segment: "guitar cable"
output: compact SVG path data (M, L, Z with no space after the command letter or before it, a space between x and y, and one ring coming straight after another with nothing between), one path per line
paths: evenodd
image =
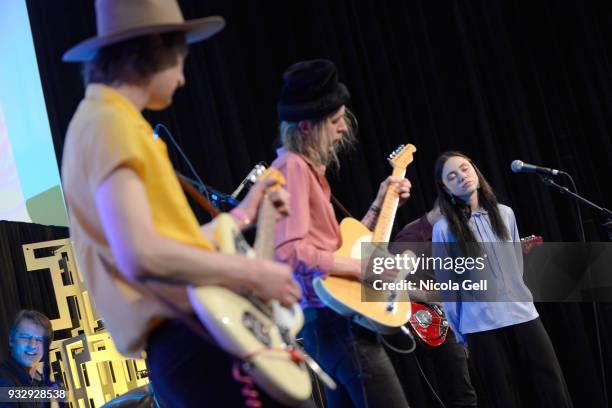
M402 333L408 336L412 341L412 346L408 349L400 349L392 345L379 333L378 336L381 342L387 347L394 352L401 354L409 354L413 353L417 346L416 340L408 328L401 326ZM440 397L437 393L427 377L420 363L416 354L413 354L416 363L420 373L422 377L425 381L427 383L428 387L435 398L442 408L447 408L443 402Z
M401 354L409 354L415 351L417 345L413 335L406 327L402 325L401 327L402 333L406 335L410 338L412 342L412 346L408 349L399 349L387 342L385 338L378 332L378 336L381 342L390 349L395 352Z
M445 404L444 403L436 392L434 388L430 382L429 381L420 363L416 354L414 354L415 361L419 370L421 374L428 386L430 390L442 408L446 408Z

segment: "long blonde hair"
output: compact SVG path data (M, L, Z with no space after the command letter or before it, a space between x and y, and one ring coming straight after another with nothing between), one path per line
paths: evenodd
M287 150L303 156L306 160L315 165L321 165L338 169L339 165L338 153L343 149L351 147L355 144L358 125L357 120L353 113L347 107L344 114L347 130L337 142L332 142L328 136L324 134L323 129L325 122L331 118L335 112L313 122L313 131L308 135L304 134L298 126L299 122L294 122L282 121L279 126L280 137L283 147Z

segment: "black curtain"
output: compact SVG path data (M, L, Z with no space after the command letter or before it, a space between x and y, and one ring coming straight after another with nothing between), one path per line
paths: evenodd
M8 346L9 328L17 312L22 309L32 309L40 311L51 319L59 318L59 313L49 269L31 271L27 270L23 252L22 245L67 238L69 237L68 228L64 227L43 226L37 224L18 222L0 221L0 362L8 355Z
M231 192L256 162L273 160L277 121L275 106L283 70L297 60L319 57L333 59L353 96L350 106L360 121L359 145L343 158L340 170L330 174L333 192L359 218L369 205L381 180L390 173L384 159L399 143L413 143L419 149L407 173L414 186L411 201L398 213L398 226L418 217L430 206L434 195L431 170L436 156L444 150L461 150L476 160L504 202L514 208L522 235L537 234L549 241L578 241L575 208L568 198L542 185L536 176L513 175L508 168L513 158L566 170L574 176L580 192L594 202L612 206L612 190L608 175L612 174L612 83L610 61L612 46L612 3L574 0L541 0L526 2L493 0L433 2L429 1L337 0L284 1L180 0L186 18L217 14L226 17L227 28L212 40L192 47L185 70L188 85L177 92L172 109L146 115L153 123L161 121L169 127L205 181L221 191ZM63 51L96 32L93 2L27 0L41 75L59 163L66 127L83 93L78 66L60 62ZM602 406L602 390L592 305L537 305L561 360L576 406ZM588 209L582 209L588 241L606 240L599 216ZM611 379L609 314L601 313L602 340L608 373ZM171 146L171 156L177 168L187 174L187 168Z

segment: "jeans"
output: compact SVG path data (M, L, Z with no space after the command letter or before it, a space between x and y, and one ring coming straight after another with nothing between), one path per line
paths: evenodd
M303 338L306 350L336 382L339 387L335 390L325 389L328 408L352 407L365 408L406 408L408 405L401 386L388 356L380 343L376 334L351 322L348 318L343 317L328 308L306 308L305 312L305 324L301 334Z

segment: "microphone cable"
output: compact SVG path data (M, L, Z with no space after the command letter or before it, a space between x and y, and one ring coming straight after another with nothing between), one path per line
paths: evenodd
M159 137L159 129L163 130L179 153L187 165L192 174L198 183L198 189L210 202L210 195L208 190L206 186L195 170L193 166L188 158L167 127L161 123L159 123L154 127L153 136L155 139Z

